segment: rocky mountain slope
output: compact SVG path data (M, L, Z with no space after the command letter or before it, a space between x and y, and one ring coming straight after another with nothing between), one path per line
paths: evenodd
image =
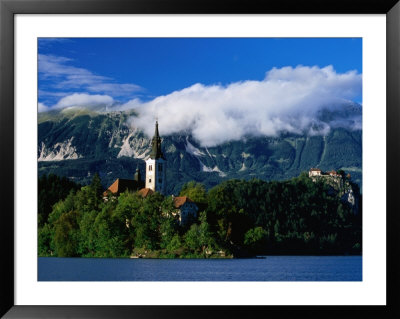
M318 167L325 171L342 169L351 174L352 180L361 186L362 178L361 170L362 164L362 131L358 129L347 129L336 127L324 136L320 135L309 136L282 133L280 137L250 137L240 141L231 141L215 147L201 147L190 135L184 134L163 136L163 150L167 160L167 192L176 194L184 183L190 180L194 180L204 183L207 187L211 187L226 179L239 178L246 179L257 178L265 180L282 180L296 176L312 167ZM122 112L100 113L83 110L70 109L39 114L38 133L38 165L39 175L51 173L67 177L84 184L89 182L96 171L100 174L104 186L108 186L117 178L132 178L137 164L144 175L145 164L144 160L150 151L151 137L147 137L138 129L134 127L134 112ZM332 123L342 116L350 120L362 111L352 104L344 115L336 112L323 112L320 117ZM127 119L133 117L133 126L127 125ZM162 126L159 132L162 136Z

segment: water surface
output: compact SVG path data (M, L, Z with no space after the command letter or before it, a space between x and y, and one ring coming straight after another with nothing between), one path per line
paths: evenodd
M118 259L96 258L72 258L38 257L38 281L45 281L362 281L362 256L266 256L266 258L258 259Z

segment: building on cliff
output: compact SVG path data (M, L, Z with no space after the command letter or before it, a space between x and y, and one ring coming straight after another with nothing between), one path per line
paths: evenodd
M351 174L344 175L346 174L342 171L342 173L333 170L328 172L324 172L317 168L311 168L309 171L309 176L314 183L318 180L323 180L329 187L329 194L335 194L340 197L341 201L348 204L352 207L354 213L357 214L359 210L359 201L360 195L358 187L354 184L351 183ZM354 187L356 187L356 192L354 188Z
M309 171L309 177L316 176L321 176L322 172L320 169L316 168L311 168Z
M327 172L323 172L321 169L317 168L311 168L309 171L309 177L322 176L340 177L343 177L338 172L334 170Z

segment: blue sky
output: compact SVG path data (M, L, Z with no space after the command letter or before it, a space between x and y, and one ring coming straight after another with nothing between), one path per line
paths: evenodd
M106 95L118 102L125 103L135 98L145 101L200 83L204 85L228 85L232 83L250 80L262 81L270 69L288 66L295 67L299 65L325 67L331 64L337 73L344 73L353 69L362 75L362 40L358 38L275 38L270 39L256 38L103 38L79 38L63 39L38 39L39 67L39 102L51 107L59 102L63 97L76 93L84 93L92 95ZM361 93L352 98L361 103Z

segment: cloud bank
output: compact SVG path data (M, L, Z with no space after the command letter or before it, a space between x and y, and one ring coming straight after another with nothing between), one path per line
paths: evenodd
M107 95L91 95L83 93L76 93L62 98L54 107L58 109L63 108L75 106L81 107L85 107L90 109L94 109L102 107L106 108L112 105L114 102L113 98Z
M361 94L362 84L362 76L355 71L350 71L342 74L337 73L331 65L323 68L303 66L293 67L274 68L266 73L265 79L261 81L245 81L230 84L226 86L218 85L207 86L200 84L195 84L190 87L177 91L165 96L160 96L149 102L142 102L138 99L131 100L119 108L123 110L135 108L140 116L131 119L130 124L143 130L147 135L152 136L154 129L154 122L157 117L160 125L160 134L165 135L184 132L189 133L203 146L214 146L225 142L253 136L276 136L283 132L303 134L326 134L332 126L351 126L355 128L361 128L361 113L354 118L347 118L343 121L334 118L331 122L321 119L322 115L337 114L345 105L349 106L349 101Z
M50 107L42 103L38 103L38 112L45 112L51 110L62 109L70 107L74 107L83 108L89 109L97 111L105 111L111 107L114 103L114 99L107 95L92 95L84 93L73 93L75 94L68 95L60 99L57 104Z
M105 94L74 93L67 95L60 93L60 99L55 105L48 107L42 103L38 104L39 112L70 107L83 107L99 111L122 110L135 109L138 116L129 119L130 127L142 129L150 138L153 134L155 118L160 122L160 135L190 134L203 146L212 146L249 137L266 136L277 136L283 132L308 135L327 134L332 127L344 127L352 129L361 129L361 106L351 101L362 93L362 75L354 71L339 74L331 66L323 67L296 66L292 67L274 68L266 73L265 79L258 81L245 81L232 83L228 85L213 85L207 86L199 83L143 103L138 97L120 105L112 96ZM74 75L70 78L79 79L78 73L82 73L81 83L95 75L86 70L71 68L64 69L62 65L65 58L56 57L55 61L60 69L55 68L48 72L65 75L69 72ZM52 68L44 63L43 68Z

